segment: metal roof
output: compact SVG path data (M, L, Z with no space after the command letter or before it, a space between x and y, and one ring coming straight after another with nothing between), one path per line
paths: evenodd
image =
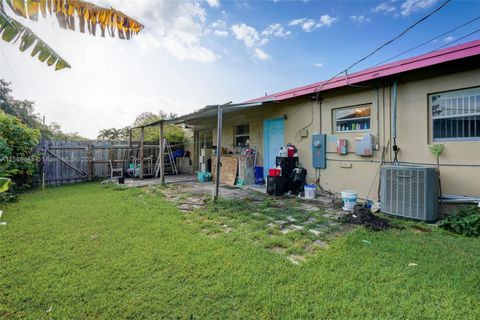
M279 101L309 94L313 94L321 88L322 92L329 90L380 78L420 69L436 65L450 61L458 60L478 55L480 55L480 40L477 40L451 47L406 59L357 72L344 76L340 76L335 78L330 81L323 81L300 87L295 88L250 100L247 102L256 102L266 100L274 100Z

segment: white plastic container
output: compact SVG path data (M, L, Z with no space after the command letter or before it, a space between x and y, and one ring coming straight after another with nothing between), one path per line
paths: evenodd
M316 194L316 186L314 185L305 184L304 187L304 197L307 199L314 199Z
M357 192L353 190L343 190L342 192L341 190L342 204L343 202L342 210L345 211L353 211L357 201Z

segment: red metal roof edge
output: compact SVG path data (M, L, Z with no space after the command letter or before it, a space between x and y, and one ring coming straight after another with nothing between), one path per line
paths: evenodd
M447 62L461 59L477 55L480 55L480 40L473 41L417 56L401 60L376 67L367 69L354 73L348 75L348 82L345 76L339 76L330 81L322 81L304 86L291 89L246 101L248 102L255 102L267 100L275 100L280 101L313 93L321 87L321 91L329 90L374 79L385 77L427 67Z

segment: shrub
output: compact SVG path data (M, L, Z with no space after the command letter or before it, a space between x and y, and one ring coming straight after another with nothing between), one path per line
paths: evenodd
M39 141L40 133L37 129L30 128L17 118L0 112L0 177L11 178L13 183L11 191L3 194L3 198L11 199L10 192L17 193L31 187L33 183L33 176L36 170L37 157L32 153Z
M476 237L480 236L480 210L477 206L473 205L474 206L463 206L453 215L449 216L440 223L440 227L453 232L467 236L472 236Z

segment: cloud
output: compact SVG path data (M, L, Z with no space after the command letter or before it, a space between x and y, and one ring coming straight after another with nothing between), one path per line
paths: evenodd
M226 37L230 34L229 33L227 29L227 24L225 20L219 19L212 23L211 26L214 30L214 32L213 30L214 35L221 37Z
M139 36L135 38L144 50L154 50L163 49L178 60L191 60L203 63L209 63L213 62L219 58L213 51L205 46L202 41L206 33L206 23L207 13L200 3L191 2L138 0L134 1L128 0L117 0L115 3L115 8L127 13L143 23L146 27ZM101 4L105 0L98 0Z
M221 29L223 30L227 28L227 25L225 20L224 20L221 19L217 20L211 24L212 27L216 29Z
M358 23L363 23L371 21L371 19L370 18L363 15L353 15L349 17L350 19L351 20Z
M334 23L338 20L338 18L327 15L322 15L317 22L315 20L311 19L303 18L295 19L289 22L289 26L301 26L302 29L306 32L310 32L318 28L327 27L331 26Z
M269 39L261 38L259 34L255 28L242 23L243 24L237 24L232 26L231 29L237 40L243 41L246 47L251 48L257 46L261 46L267 43Z
M438 2L438 0L405 0L401 5L401 12L402 16L406 17L415 12L418 11L429 8Z
M380 13L391 14L395 12L396 12L397 9L395 5L393 3L396 1L391 1L389 2L385 2L381 3L371 10L372 12L376 13Z
M442 40L446 43L447 43L451 42L455 40L455 37L451 36L448 36L446 37Z
M318 68L323 67L323 63L315 63L312 65Z
M405 0L397 7L397 0L392 0L381 3L371 10L372 12L377 13L391 14L398 17L401 13L401 16L406 17L416 12L429 8L438 2L440 0Z
M291 34L291 32L290 31L286 31L282 25L278 23L276 23L268 26L266 29L261 32L262 36L269 37L271 36L276 37L280 37L282 38L287 36Z
M214 33L216 36L223 37L227 37L229 34L229 32L224 30L215 30Z
M320 22L315 26L319 28L327 26L325 27L327 27L331 26L334 22L338 20L338 18L336 17L332 17L328 15L322 15L320 18Z
M220 5L220 1L218 0L206 0L206 1L209 5L211 7L219 7Z
M270 59L270 57L266 52L259 48L255 48L254 51L256 57L261 60L265 61Z
M297 19L290 21L289 26L301 26L302 28L305 32L309 32L314 30L315 23L313 19L301 18L299 19Z

